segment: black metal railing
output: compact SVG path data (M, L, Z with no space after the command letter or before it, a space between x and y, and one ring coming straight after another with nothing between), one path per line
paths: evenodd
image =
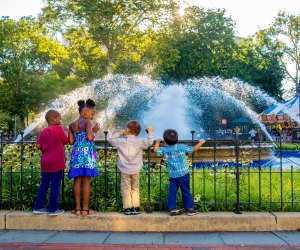
M284 144L280 137L276 145L272 142L259 140L254 142L250 140L239 140L239 131L236 130L233 138L229 140L208 140L201 149L188 157L190 165L191 183L191 190L195 203L195 207L201 211L231 211L237 213L244 211L300 211L300 155L298 160L298 151L294 152L294 157L284 157L288 151L284 149ZM5 136L1 132L0 151L0 209L15 209L30 210L35 199L40 181L40 171L39 167L40 153L35 147L35 142L24 141L23 137L19 142L15 143L5 140ZM117 166L117 152L107 141L108 133L104 132L104 140L96 141L101 176L92 179L90 206L99 211L118 211L122 209L122 201L120 191L120 173ZM156 211L163 211L167 209L168 178L166 163L163 158L158 157L153 153L152 146L144 152L144 165L140 175L140 193L142 209L147 212ZM73 181L66 178L67 169L66 169L61 188L61 205L66 209L74 208L73 187ZM195 133L191 130L191 140L179 142L192 145L196 143ZM66 153L68 157L71 146L66 146ZM178 206L182 206L179 192ZM277 160L277 167L273 164Z

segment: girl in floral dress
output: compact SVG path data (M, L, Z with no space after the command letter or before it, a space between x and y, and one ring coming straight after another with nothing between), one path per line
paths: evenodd
M89 98L86 102L82 100L78 101L79 111L80 117L69 125L69 131L68 135L70 144L73 145L72 147L70 159L68 177L69 179L74 178L74 186L75 208L73 212L74 214L79 215L86 216L90 214L95 214L94 210L89 209L90 189L90 178L98 176L99 174L96 161L97 159L97 155L94 140L94 134L99 131L100 127L98 122L93 128L90 120L93 120L95 112L95 102ZM81 188L83 196L82 213L81 210Z

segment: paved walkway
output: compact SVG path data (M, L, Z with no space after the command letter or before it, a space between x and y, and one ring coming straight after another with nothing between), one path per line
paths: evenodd
M0 249L7 250L21 249L26 250L48 249L63 250L71 249L72 250L92 250L96 249L111 250L133 249L154 250L167 250L171 249L186 250L196 250L200 249L211 250L222 250L241 249L245 250L252 249L300 249L300 231L254 232L205 232L197 233L193 232L177 233L131 233L72 231L16 230L0 230Z

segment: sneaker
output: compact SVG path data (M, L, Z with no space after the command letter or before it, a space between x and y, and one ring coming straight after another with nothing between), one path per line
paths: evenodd
M63 214L65 212L64 209L57 209L57 210L52 212L48 212L48 215L51 216L55 216L61 214Z
M126 208L125 210L124 208L124 214L127 215L131 215L132 213L131 214L131 209L130 208Z
M171 215L169 216L175 216L183 214L185 211L184 209L172 209L169 214Z
M131 214L133 215L137 215L141 213L140 208L138 207L135 207L131 208Z
M44 214L48 213L48 209L44 208L40 208L42 209L33 209L32 213L33 212L35 214Z
M187 210L187 215L190 216L196 215L198 212L193 208L191 208Z

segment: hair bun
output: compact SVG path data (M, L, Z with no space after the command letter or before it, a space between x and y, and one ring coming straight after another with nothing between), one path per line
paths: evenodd
M90 99L89 98L86 102L86 104L90 107L95 107L95 105L96 105L94 100Z
M85 104L85 101L84 100L80 100L77 102L79 107L80 106L81 106Z

